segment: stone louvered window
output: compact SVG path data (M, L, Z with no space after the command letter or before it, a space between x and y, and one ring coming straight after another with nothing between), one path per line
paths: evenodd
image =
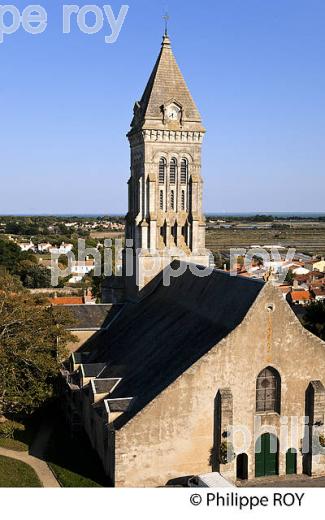
M177 160L174 158L171 159L170 168L170 183L171 185L175 185L176 183L177 165Z
M174 190L171 190L171 209L174 210L175 210L175 194Z
M160 209L163 210L164 208L164 195L163 190L160 190Z
M187 183L188 175L188 163L186 159L183 159L181 162L181 184L184 185Z
M164 184L165 182L166 173L167 163L165 158L161 158L159 164L159 184Z
M256 412L273 412L280 413L280 403L281 383L281 379L279 374L276 370L271 367L267 367L260 372L257 378L256 385Z
M185 192L186 191L182 190L181 197L181 208L183 212L185 209Z

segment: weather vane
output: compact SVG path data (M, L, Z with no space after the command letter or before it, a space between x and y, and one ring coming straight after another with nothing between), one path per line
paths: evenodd
M163 18L165 21L165 36L169 35L168 34L168 23L170 19L170 17L168 13L166 11L166 13L163 17Z

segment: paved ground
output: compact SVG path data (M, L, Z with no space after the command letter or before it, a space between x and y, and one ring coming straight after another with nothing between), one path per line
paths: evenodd
M260 478L248 481L237 481L236 484L239 487L272 487L276 488L289 487L325 487L325 477L309 477L305 475L289 475L291 476L286 476L270 477Z
M61 487L46 463L43 459L45 451L51 431L49 425L43 424L38 432L29 452L20 452L3 448L0 447L0 455L13 458L14 459L19 460L28 464L35 470L43 486L48 488Z

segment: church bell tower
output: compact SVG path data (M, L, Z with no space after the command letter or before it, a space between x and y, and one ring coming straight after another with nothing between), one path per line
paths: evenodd
M194 102L174 56L167 32L164 36L160 53L141 100L135 103L134 115L128 135L131 151L131 174L128 184L128 213L126 219L126 232L127 246L133 243L133 276L126 276L126 288L129 296L138 292L160 272L175 259L179 259L205 266L209 265L209 255L205 247L205 221L202 211L201 149L205 130L202 123L200 114Z

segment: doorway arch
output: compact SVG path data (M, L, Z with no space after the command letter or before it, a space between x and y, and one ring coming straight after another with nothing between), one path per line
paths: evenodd
M241 453L237 456L236 463L236 471L237 479L243 480L247 480L248 478L248 457L246 453Z
M257 439L255 447L255 476L259 477L277 475L278 473L278 462L279 444L278 440L276 436L270 433L265 433Z
M296 474L297 472L297 450L293 448L289 448L286 453L286 474Z

